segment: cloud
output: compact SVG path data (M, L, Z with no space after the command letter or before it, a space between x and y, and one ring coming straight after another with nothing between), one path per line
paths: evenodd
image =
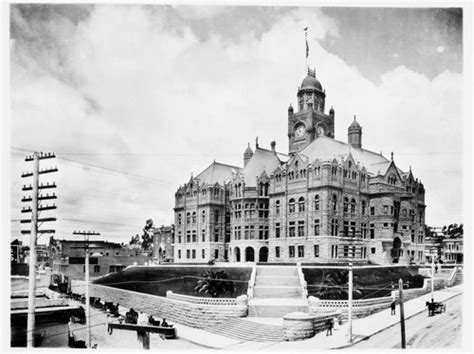
M437 52L439 53L443 53L445 51L445 47L443 46L438 46L436 49Z
M355 113L363 128L363 145L376 151L395 152L396 163L406 170L410 164L427 189L427 222L434 224L458 221L460 214L460 158L455 155L422 155L427 152L460 151L462 138L461 111L461 75L447 71L431 80L402 66L384 74L380 84L375 84L340 58L326 51L319 43L324 37L338 37L338 28L333 20L318 10L296 9L278 17L270 27L259 36L255 36L251 29L243 28L239 39L230 41L219 31L210 31L207 40L200 39L187 24L177 30L172 25L175 19L170 11L150 10L148 6L94 6L87 17L75 24L62 19L44 26L27 22L28 26L48 31L53 37L54 49L17 40L12 50L12 142L14 146L52 150L68 160L59 160L58 189L59 198L60 235L66 237L71 230L80 226L97 228L107 238L127 239L141 229L146 218L152 217L157 224L173 222L174 193L178 186L203 169L213 160L241 165L243 151L257 134L263 147L276 139L278 150L287 152L287 107L291 101L295 107L296 91L305 73L303 28L309 26L310 58L327 93L327 107L334 106L336 110L336 138L345 141L347 129ZM185 16L209 17L223 8L200 8ZM25 164L18 159L12 163L12 181L16 180ZM112 172L111 169L148 177L144 179ZM71 160L102 166L106 169L82 165ZM95 154L101 155L67 155L60 152ZM177 16L184 16L179 6Z

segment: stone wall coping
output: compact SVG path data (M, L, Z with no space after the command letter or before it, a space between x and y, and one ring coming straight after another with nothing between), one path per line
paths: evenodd
M235 298L215 298L197 297L186 295L174 293L171 291L167 291L166 297L170 299L180 300L196 304L210 305L229 306L234 306L238 304L237 299ZM243 300L240 296L239 299ZM246 300L246 296L244 294L245 298Z
M285 315L284 315L283 319L286 320L293 320L297 321L304 320L312 320L316 317L307 313L301 312L293 312Z

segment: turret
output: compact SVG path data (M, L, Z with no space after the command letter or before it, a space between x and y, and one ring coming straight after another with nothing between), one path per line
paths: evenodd
M356 117L354 114L354 120L351 124L348 129L348 142L352 147L357 148L361 148L362 146L362 129L358 122L356 121Z
M253 156L253 152L251 148L249 143L248 146L245 151L244 154L244 167L246 166L249 161L252 157Z

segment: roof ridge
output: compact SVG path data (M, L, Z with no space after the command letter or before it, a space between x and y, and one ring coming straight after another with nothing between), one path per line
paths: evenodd
M223 166L235 168L242 169L242 167L237 166L228 164L215 161L212 161L214 162L210 165L218 164Z
M315 141L322 138L336 142L343 145L350 146L351 149L359 150L363 152L368 152L376 155L381 156L384 158L388 161L390 161L385 156L381 154L368 149L354 147L348 143L332 138L325 136L320 136L311 143L301 151L305 150L308 146L309 146Z

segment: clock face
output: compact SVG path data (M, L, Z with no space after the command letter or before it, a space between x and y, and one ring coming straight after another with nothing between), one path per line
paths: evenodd
M317 129L318 136L324 136L325 134L325 132L324 127L320 126Z
M296 138L300 138L304 137L305 133L305 127L302 125L301 125L297 127L295 131L295 136Z

